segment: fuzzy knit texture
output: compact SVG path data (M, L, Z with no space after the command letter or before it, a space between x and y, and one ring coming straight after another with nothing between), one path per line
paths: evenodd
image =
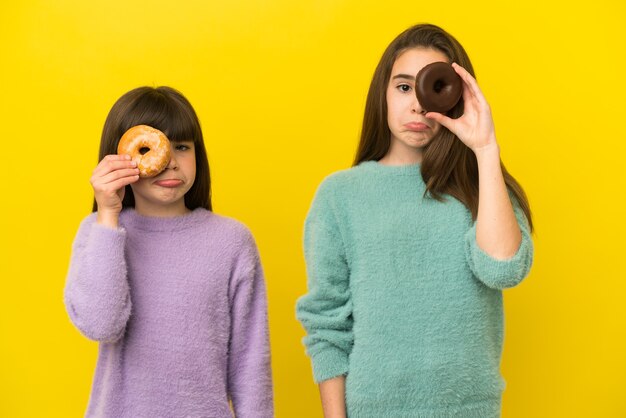
M477 246L475 224L467 207L448 195L443 203L427 196L419 165L385 166L373 160L327 177L318 189L306 220L304 241L309 292L297 301L297 316L307 332L304 342L312 363L315 382L346 375L346 408L350 418L390 418L499 417L504 381L499 371L503 340L503 321L502 290L516 285L529 273L533 256L533 247L526 218L514 200L514 208L522 234L522 242L516 254L508 260L494 259Z
M273 417L273 402L265 284L256 244L248 229L238 222L203 209L197 209L183 216L168 218L144 217L129 208L120 213L120 228L114 229L95 224L96 215L92 214L83 221L75 238L65 290L65 304L71 320L86 337L99 342L98 359L86 417L142 418L171 417L252 418Z

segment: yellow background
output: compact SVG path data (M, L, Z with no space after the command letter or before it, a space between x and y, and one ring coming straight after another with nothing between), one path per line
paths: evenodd
M72 327L63 307L62 294L72 241L79 222L90 210L92 194L88 179L96 163L99 138L106 114L119 95L139 85L170 85L179 89L191 100L201 119L212 169L215 211L246 222L257 239L265 268L269 295L276 413L279 418L321 417L317 391L300 340L304 332L294 317L294 301L306 291L301 241L303 220L316 187L327 174L349 166L355 151L367 89L375 66L388 42L413 23L430 22L443 26L463 43L474 63L481 87L491 103L504 162L528 192L536 220L536 259L531 275L520 287L505 292L506 338L502 372L508 384L504 397L503 418L626 417L626 314L624 153L626 7L623 0L586 2L584 7L565 2L437 1L290 0L156 1L40 1L2 1L0 8L0 127L3 147L1 165L0 417L77 417L83 414L88 398L98 348Z

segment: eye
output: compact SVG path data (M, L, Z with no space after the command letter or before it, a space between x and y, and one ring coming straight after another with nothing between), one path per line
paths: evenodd
M189 146L185 144L178 144L175 146L175 150L180 151L185 151L191 149L190 146Z
M409 84L404 84L404 83L399 85L395 88L399 89L402 92L407 93L405 92L410 92L412 88Z

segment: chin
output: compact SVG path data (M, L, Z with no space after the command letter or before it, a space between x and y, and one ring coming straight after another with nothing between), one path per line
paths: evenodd
M408 144L411 148L420 149L424 148L424 147L430 143L431 138L425 138L423 139L419 139L411 140L409 144Z

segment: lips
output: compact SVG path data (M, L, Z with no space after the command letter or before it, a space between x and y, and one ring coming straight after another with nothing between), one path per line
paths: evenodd
M183 181L179 179L163 179L161 180L155 181L154 184L155 184L162 187L170 188L174 188L179 186L183 184Z
M427 124L420 122L410 122L403 125L408 130L416 132L421 132L426 131L432 129Z

